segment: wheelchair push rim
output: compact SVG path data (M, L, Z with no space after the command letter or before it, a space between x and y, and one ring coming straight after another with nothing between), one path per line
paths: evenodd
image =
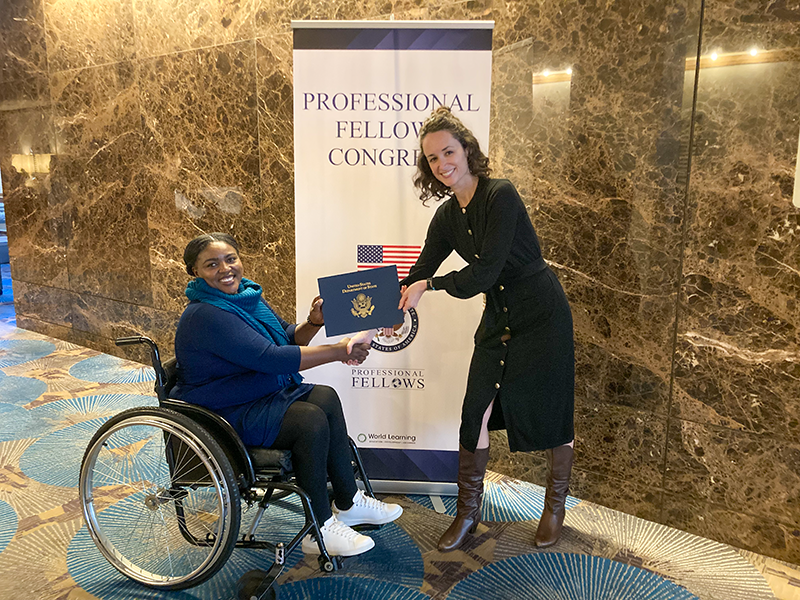
M208 579L225 564L236 542L241 509L238 490L230 463L219 445L199 426L182 415L167 410L152 408L126 411L111 419L98 430L87 448L81 468L79 487L82 508L88 530L96 546L113 567L129 578L147 586L169 589L180 589L196 585Z

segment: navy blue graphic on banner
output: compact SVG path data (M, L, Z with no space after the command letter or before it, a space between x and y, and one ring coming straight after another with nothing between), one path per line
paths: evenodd
M369 478L377 480L392 480L430 482L440 482L455 481L455 475L458 470L458 451L428 450L412 450L369 448L358 448Z
M335 29L299 28L294 30L294 50L313 49L390 50L474 50L484 51L492 49L492 29L391 29L375 28L363 29L347 28Z

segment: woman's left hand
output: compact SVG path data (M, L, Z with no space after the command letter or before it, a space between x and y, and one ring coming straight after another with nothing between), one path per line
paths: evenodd
M310 310L309 315L310 320L315 324L319 325L324 323L324 316L322 308L323 302L322 297L318 295L313 299Z

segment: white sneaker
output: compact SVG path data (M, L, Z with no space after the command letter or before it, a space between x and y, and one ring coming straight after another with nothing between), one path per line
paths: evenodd
M350 526L370 524L377 525L388 523L393 521L399 517L403 511L402 507L396 504L385 503L376 499L366 495L362 490L358 490L353 499L353 505L350 509L343 511L337 508L334 501L332 504L332 511L338 520Z
M334 513L320 528L325 546L329 555L346 556L352 556L360 554L373 548L375 544L371 538L360 534L338 519ZM309 533L302 541L302 549L305 554L321 554L317 543Z

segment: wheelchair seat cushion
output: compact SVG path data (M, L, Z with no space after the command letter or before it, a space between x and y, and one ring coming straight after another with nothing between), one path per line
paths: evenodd
M251 446L246 448L253 463L253 467L256 472L267 470L272 471L291 472L293 469L291 459L291 451L287 450L273 449L255 446Z

